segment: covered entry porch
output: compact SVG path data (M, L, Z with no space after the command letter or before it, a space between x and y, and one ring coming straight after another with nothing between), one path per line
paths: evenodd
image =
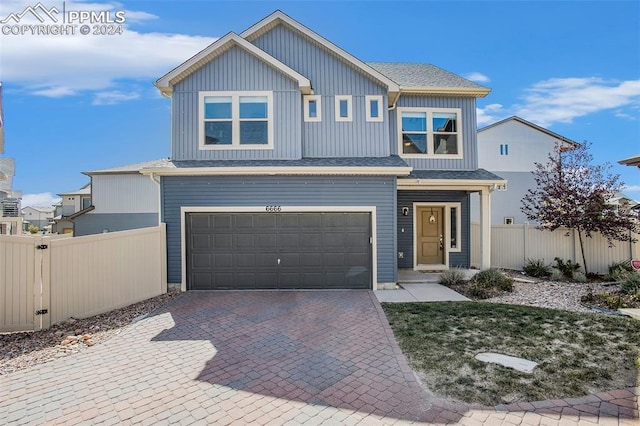
M413 171L407 178L399 178L397 182L398 234L398 269L406 268L418 271L435 271L446 270L452 267L470 268L471 264L470 193L479 193L480 205L480 268L485 269L490 268L491 240L491 205L490 198L493 191L506 184L506 180L482 169L472 171L453 171L431 170Z

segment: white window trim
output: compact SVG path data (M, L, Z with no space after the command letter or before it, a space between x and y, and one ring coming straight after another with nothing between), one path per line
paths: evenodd
M303 97L304 113L304 122L322 122L322 104L320 95L306 95ZM309 101L316 101L316 110L317 114L316 117L309 117Z
M352 96L350 95L335 95L335 122L353 122ZM348 101L347 102L347 117L340 117L340 102L344 100Z
M366 122L384 122L383 109L383 96L379 95L371 96L365 96L366 114ZM371 101L378 101L378 117L372 117L371 110Z
M202 150L262 150L274 148L274 128L273 105L273 94L269 91L199 91L198 105L199 113L198 117L199 149ZM205 117L204 98L208 96L230 96L232 99L232 145L205 145ZM267 96L267 132L268 144L240 144L240 131L239 100L240 96Z
M462 112L461 108L448 108L404 107L397 107L397 138L398 156L405 158L426 158L449 159L463 159L463 141L464 139L462 129ZM432 121L432 114L441 112L443 113L452 112L457 113L458 121L458 129L457 133L458 137L458 154L454 155L444 154L435 154L432 143L433 129L431 129ZM402 123L402 112L424 112L427 116L427 153L423 154L407 154L403 153Z

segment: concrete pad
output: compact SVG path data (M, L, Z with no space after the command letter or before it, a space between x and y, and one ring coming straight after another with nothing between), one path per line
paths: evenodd
M531 373L538 364L535 362L520 358L502 354L496 353L484 352L486 353L480 353L475 356L475 358L481 361L486 362L496 363L519 371L527 373Z
M636 319L640 320L640 309L626 308L620 308L619 311L625 315L629 316Z
M422 283L420 284L402 284L402 287L414 296L417 301L425 302L446 301L467 301L471 300L449 288L439 284L427 283Z
M400 303L404 303L417 302L417 299L408 291L404 289L396 289L392 290L381 290L374 292L379 302Z

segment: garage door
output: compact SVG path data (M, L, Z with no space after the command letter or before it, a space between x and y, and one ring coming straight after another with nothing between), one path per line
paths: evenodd
M370 289L372 273L371 238L371 213L306 213L189 213L186 218L187 230L187 288L191 290L237 289Z

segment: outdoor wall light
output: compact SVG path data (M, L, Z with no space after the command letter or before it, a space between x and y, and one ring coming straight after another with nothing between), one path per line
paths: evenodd
M409 208L407 207L402 207L402 215L404 216L408 216L409 212Z

